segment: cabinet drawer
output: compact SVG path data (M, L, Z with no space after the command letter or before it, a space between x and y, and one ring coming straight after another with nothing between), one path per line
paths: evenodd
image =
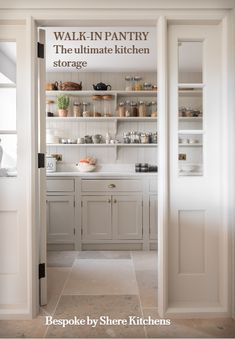
M82 180L82 191L85 192L119 192L117 191L124 192L137 192L142 190L142 182L139 180Z
M157 192L158 184L157 186L158 182L157 184L157 179L150 179L149 182L149 191L152 192Z
M74 180L72 179L64 179L66 180L61 179L57 179L55 180L47 180L47 192L73 192L75 187L74 186Z

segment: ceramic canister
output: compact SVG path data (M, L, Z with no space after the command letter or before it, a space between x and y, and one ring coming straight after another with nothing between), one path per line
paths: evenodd
M47 155L46 158L46 171L49 172L55 172L56 170L56 158L51 156L52 155Z

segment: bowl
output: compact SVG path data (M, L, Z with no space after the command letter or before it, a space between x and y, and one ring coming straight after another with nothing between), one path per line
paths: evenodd
M197 166L195 165L189 164L185 164L181 166L181 171L186 172L188 173L193 172L197 170Z
M77 167L80 172L84 172L85 174L85 172L89 172L93 171L96 167L95 165L92 165L84 163L79 163L75 165L77 166Z

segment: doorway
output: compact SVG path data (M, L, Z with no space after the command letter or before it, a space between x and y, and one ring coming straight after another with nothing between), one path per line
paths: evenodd
M54 288L57 281L60 290L57 308L49 302L43 309L48 312L57 312L63 303L75 297L83 302L85 294L99 303L100 295L107 295L106 303L114 303L110 300L122 299L122 305L117 307L116 314L130 300L138 315L142 316L146 307L157 307L157 258L156 254L157 242L157 177L156 173L157 157L157 86L156 71L152 72L140 69L133 71L123 69L106 72L103 64L102 74L97 68L91 72L46 72L47 93L46 120L48 129L45 134L48 143L47 150L59 159L56 173L47 173L47 222L49 255L48 260L49 284ZM77 164L88 161L90 156L97 159L96 170L92 173L76 176ZM57 97L61 95L69 97L69 116L58 117ZM104 82L109 88L100 90L95 87ZM77 84L83 87L74 91L68 87ZM49 28L48 35L62 30ZM98 29L105 31L115 30L112 26ZM147 172L146 161L152 166L152 172ZM131 30L147 30L144 26L138 26ZM102 136L102 143L95 140L97 136ZM156 31L155 27L148 26L148 30ZM52 289L49 285L48 292L50 296ZM91 136L91 143L85 141ZM127 30L125 26L118 30ZM134 128L136 132L132 134Z

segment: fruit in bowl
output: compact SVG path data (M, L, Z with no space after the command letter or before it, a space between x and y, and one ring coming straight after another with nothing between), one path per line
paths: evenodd
M93 171L96 167L95 165L96 163L96 159L92 157L89 157L88 155L88 157L81 159L78 164L76 164L77 167L80 172L89 172Z

